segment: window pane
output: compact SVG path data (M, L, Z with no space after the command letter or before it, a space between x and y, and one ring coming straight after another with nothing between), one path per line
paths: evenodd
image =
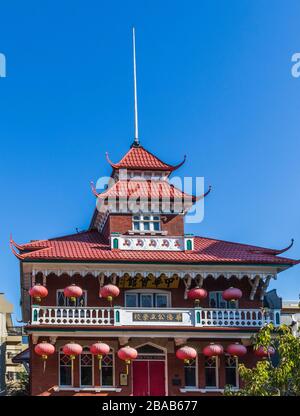
M150 219L150 217L148 216L144 216L143 220L144 218L144 221L149 221Z
M145 222L144 224L143 222L143 226L145 231L149 231L150 229L150 223L149 222Z
M71 361L69 357L63 354L60 354L60 385L63 386L71 386L72 384L72 376Z
M154 216L153 219L155 221L159 221L160 220L159 216Z
M196 371L195 367L185 366L184 370L185 378L185 386L196 386Z
M236 369L234 368L228 368L228 366L225 370L225 383L226 385L230 385L234 387L236 387Z
M80 376L81 385L84 386L89 386L93 385L93 362L92 355L90 354L81 354L80 359L80 370L81 378Z
M140 223L138 222L134 222L133 225L133 229L135 230L139 230L140 228Z
M147 295L143 294L141 296L141 305L139 306L144 307L152 307L152 296L151 294Z
M158 222L154 222L153 224L153 228L155 231L159 231L160 229L160 223Z
M104 386L113 386L113 354L108 354L107 356L106 354L102 361L101 381L101 385Z
M126 307L135 307L139 306L137 304L137 296L134 294L126 294L125 301Z
M168 301L167 303L168 298L167 295L157 294L156 297L156 307L162 307L164 308L168 306Z
M214 368L205 368L205 373L206 387L216 387L216 369Z
M139 221L140 217L139 219L139 216L134 216L133 219Z

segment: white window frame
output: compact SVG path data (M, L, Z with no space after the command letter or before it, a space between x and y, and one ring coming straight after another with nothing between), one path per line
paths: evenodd
M113 348L111 348L108 354L108 355L112 355L112 366L113 384L111 386L102 384L102 373L99 369L100 375L99 373L100 382L100 386L103 388L111 388L115 387L115 352ZM102 365L103 367L103 364Z
M83 349L82 354L81 354L78 356L79 360L79 383L80 387L88 389L89 388L93 388L95 384L94 383L94 355L89 352L89 348L88 346L84 346ZM91 355L92 361L92 366L91 364L92 370L92 384L90 385L85 385L81 384L81 366L82 368L81 361L81 355L88 355L86 354ZM84 351L86 348L88 351Z
M124 303L126 308L132 308L134 307L127 306L126 299L126 295L129 294L136 295L136 304L137 304L136 308L142 308L139 304L139 298L141 298L137 295L144 295L142 294L148 295L152 295L152 307L150 308L156 309L160 309L160 307L158 307L154 306L154 294L157 295L165 295L167 298L167 305L165 308L161 307L161 309L166 309L171 307L171 293L167 291L156 289L146 289L148 290L142 289L129 289L131 290L126 290L124 296Z
M235 361L235 374L236 382L236 386L232 386L233 389L239 389L239 375L238 366L239 364L238 357L234 357ZM227 384L226 381L226 368L234 368L234 367L230 367L226 365L226 358L230 355L226 354L225 357L224 369L225 375L225 385Z
M72 362L71 365L71 384L69 385L63 385L61 384L61 380L60 375L61 377L60 364L60 360L61 356L65 356L65 355L61 348L59 351L58 356L58 383L59 387L66 388L73 387L74 385L74 371L72 371Z
M59 301L58 303L59 298L57 297L59 297L59 293L62 293L63 295L64 289L57 289L56 292L56 306L59 306ZM84 301L85 305L83 307L87 306L87 290L83 290ZM62 308L65 307L72 307L71 305L67 305L66 303L67 299L68 298L64 297L65 299L65 305L61 306ZM81 306L77 306L75 307L79 307Z
M205 389L208 390L214 390L219 388L219 367L220 361L218 356L214 357L207 357L204 359L215 358L215 367L207 367L204 361L204 370L205 382L206 380L206 373L205 375L206 368L215 368L216 370L215 374L216 374L215 380L216 382L215 386L206 386L205 384Z
M184 388L188 390L192 390L197 389L199 385L198 380L198 354L195 359L195 378L196 384L193 386L189 386L185 385ZM186 366L184 363L184 367L188 367L188 363ZM184 374L185 376L185 373Z
M132 218L132 231L139 232L160 232L161 230L161 222L160 215L154 214L144 214L140 215L133 215ZM144 226L145 222L149 224L149 230L145 230ZM135 222L139 224L139 228L135 230L134 226ZM154 228L154 223L158 224L159 228L156 231ZM145 220L144 217L149 217L149 220ZM157 217L159 219L153 219Z

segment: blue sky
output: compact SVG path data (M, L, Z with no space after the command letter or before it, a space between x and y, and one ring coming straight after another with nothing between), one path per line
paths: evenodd
M204 176L207 184L213 184L213 191L206 201L204 222L187 226L187 231L200 235L282 249L294 237L295 243L288 256L300 259L299 185L300 181L299 159L300 79L291 77L291 55L300 51L300 1L252 0L220 1L160 1L36 1L1 2L0 51L7 57L7 78L0 78L0 173L2 202L0 206L0 255L1 273L0 288L16 306L16 317L20 318L19 303L19 266L8 246L10 231L17 242L63 235L87 228L95 205L88 182L111 172L105 160L105 150L115 162L127 151L133 137L133 116L131 26L136 25L138 71L139 125L142 144L168 163L177 163L187 153L187 161L180 171L181 175ZM300 291L300 266L280 274L274 285L283 298L297 298Z

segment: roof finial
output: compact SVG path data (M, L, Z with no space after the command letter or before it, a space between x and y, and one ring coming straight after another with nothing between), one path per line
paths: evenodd
M135 29L134 27L132 28L133 32L132 34L133 38L133 65L134 85L134 135L134 141L133 145L135 146L139 146L140 145L139 141L138 128L138 113L137 92L137 87L136 66L136 57L135 36Z

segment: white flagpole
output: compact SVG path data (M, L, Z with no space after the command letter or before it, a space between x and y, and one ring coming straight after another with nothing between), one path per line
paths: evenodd
M135 133L134 141L135 145L139 145L138 125L138 112L137 93L137 86L136 67L136 56L135 37L135 29L133 26L133 65L134 85L134 135Z

